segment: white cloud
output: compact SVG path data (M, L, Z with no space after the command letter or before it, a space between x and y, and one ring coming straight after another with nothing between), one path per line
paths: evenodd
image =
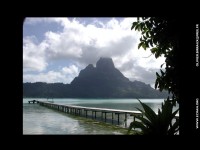
M23 77L23 82L29 82L27 81L36 82L40 81L49 83L50 82L59 82L63 80L64 79L64 75L61 74L61 73L53 71L50 71L47 73L31 74L25 74Z
M50 31L45 34L46 38L45 42L48 44L47 55L49 59L58 59L75 58L80 58L82 54L82 50L80 46L79 47L79 42L75 41L75 37L71 36L69 35L71 34L66 35L66 33L58 33L50 32Z
M76 76L78 75L78 67L74 66L76 65L70 65L72 66L62 68L62 71L63 73L69 75L67 74L71 75Z
M140 33L135 31L131 31L131 26L133 21L136 21L136 18L122 18L118 19L112 17L110 21L100 21L96 17L91 24L86 24L79 20L84 19L84 18L75 19L61 18L27 18L25 21L29 24L35 25L39 22L49 23L54 22L60 24L63 28L63 30L58 32L46 31L45 35L45 39L40 43L34 42L36 41L27 37L24 37L23 52L23 66L24 70L31 71L43 71L48 68L49 62L54 62L60 60L70 60L77 63L75 67L73 63L71 66L62 68L60 71L55 73L55 70L50 70L52 71L45 74L40 73L33 76L36 78L31 78L32 81L37 79L42 81L46 81L45 77L49 77L48 81L52 81L56 82L57 80L65 82L69 81L74 78L78 74L78 70L83 69L86 65L91 64L95 64L100 57L112 57L114 62L115 66L119 69L129 78L133 80L136 79L149 83L152 83L155 77L153 75L155 70L159 68L164 61L164 57L162 58L156 59L152 56L145 58L151 54L150 50L145 51L140 48L139 50L137 49L140 37ZM67 75L68 73L70 79L64 79ZM27 74L25 74L26 78L27 80ZM52 78L49 78L51 74Z
M43 71L47 66L48 65L45 60L45 50L48 46L47 44L43 43L42 43L38 45L35 44L34 41L37 41L35 37L25 37L23 40L23 71Z
M78 73L78 68L74 65L72 65L68 67L65 67L61 69L58 71L50 71L46 73L32 74L24 74L23 77L23 82L41 82L39 81L50 83L61 82L65 83L69 83L73 80L75 76L77 76L79 72Z

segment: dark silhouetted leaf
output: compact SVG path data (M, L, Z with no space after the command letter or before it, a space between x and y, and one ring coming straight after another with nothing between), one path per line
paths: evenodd
M137 22L133 22L131 29L131 31L134 27L135 29L135 27L138 23Z
M139 42L138 49L143 45L143 42L141 42L140 44Z
M164 72L160 69L162 76L164 76Z
M156 71L156 74L157 78L160 78L160 76Z
M128 131L129 131L133 128L139 128L143 131L146 131L146 127L140 122L137 121L133 122L130 124L130 127Z
M157 52L158 49L156 48L152 48L151 51L153 53Z
M150 107L143 103L138 99L141 105L142 105L145 112L145 116L152 122L155 122L156 118L156 114L155 113Z
M164 62L161 66L161 68L162 68L165 63Z
M145 51L146 49L146 44L144 43L143 42L142 46L144 49Z

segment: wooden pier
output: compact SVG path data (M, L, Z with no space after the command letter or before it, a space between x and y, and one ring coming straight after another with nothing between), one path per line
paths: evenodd
M127 127L127 117L129 116L133 116L134 120L135 120L135 116L133 114L141 115L141 112L139 111L132 111L126 110L112 109L102 108L86 107L70 105L57 104L55 103L40 101L36 101L42 106L43 106L67 113L74 115L80 116L93 119L111 123L120 125L120 123L124 123L125 127ZM89 114L90 112L90 116Z
M132 111L126 110L112 109L102 108L86 107L70 105L66 105L53 103L49 102L33 100L32 102L35 103L35 102L40 104L42 106L49 107L47 108L55 109L59 111L74 115L80 116L97 120L99 119L100 121L109 122L113 124L117 124L120 125L120 123L124 123L124 126L127 127L127 117L129 116L133 117L133 120L135 120L135 116L133 115L142 115L140 111ZM89 114L90 112L90 116Z

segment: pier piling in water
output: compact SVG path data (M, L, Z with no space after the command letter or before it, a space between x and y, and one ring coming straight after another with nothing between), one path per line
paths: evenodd
M31 101L34 105L34 103L38 103L42 106L44 106L49 108L56 109L59 111L61 111L66 113L75 115L88 118L89 117L92 119L98 120L100 119L102 121L109 122L113 124L117 122L118 125L120 125L120 120L121 118L121 122L125 124L125 127L127 127L127 121L128 115L131 116L133 116L133 120L135 121L135 116L133 115L142 115L140 111L132 111L126 110L112 109L102 108L86 107L70 105L66 105L53 103L49 102L34 100L30 101L27 102L31 103ZM97 112L99 112L102 114L98 117ZM109 118L109 113L111 113L110 117ZM120 114L124 114L124 119L123 116L123 115ZM103 117L103 113L104 115L104 120ZM93 118L93 114L94 112L94 116ZM117 114L117 118L115 117ZM178 117L177 115L176 117Z

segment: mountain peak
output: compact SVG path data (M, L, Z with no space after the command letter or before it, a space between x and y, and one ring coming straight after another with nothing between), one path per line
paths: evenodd
M30 96L28 97L32 97L35 95L41 97L47 97L51 96L55 97L80 98L162 98L167 97L168 93L161 93L142 82L138 81L132 82L127 78L115 67L113 62L111 58L106 58L101 57L97 62L95 67L90 63L85 69L81 70L78 76L74 78L70 85L56 84L55 85L42 83L38 84L39 83L31 84L23 84L23 93L25 97ZM45 93L46 89L50 89L48 93ZM35 84L37 87L36 89ZM31 94L34 93L36 94Z
M97 62L96 64L96 68L102 69L100 68L104 69L107 68L112 69L110 68L115 68L112 58L105 57L101 57Z
M90 64L85 68L90 69L94 69L94 66L91 64Z

